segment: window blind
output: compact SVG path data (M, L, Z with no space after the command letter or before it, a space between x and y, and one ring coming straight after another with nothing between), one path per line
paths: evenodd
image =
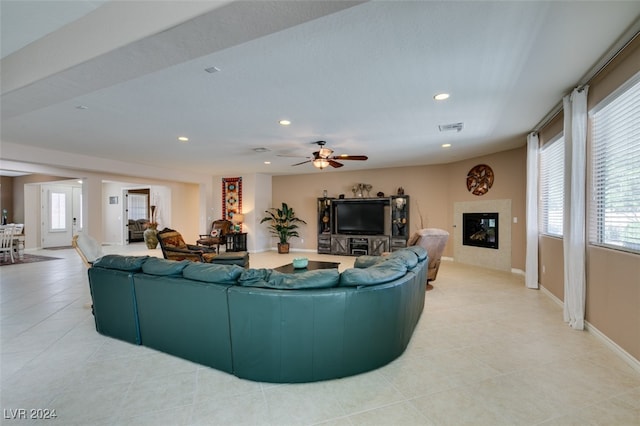
M592 124L592 187L589 228L589 243L640 253L640 73L598 105L591 114Z
M149 215L147 209L148 197L147 195L130 193L128 196L128 218L133 220L144 219L148 219Z
M540 153L540 164L539 191L540 197L539 208L539 225L540 233L547 235L563 237L563 231L564 182L564 136L560 137L544 146Z

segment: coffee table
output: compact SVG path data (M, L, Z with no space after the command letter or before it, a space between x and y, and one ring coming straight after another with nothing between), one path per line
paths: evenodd
M273 269L283 273L297 273L320 269L337 269L340 263L338 262L333 262L315 261L309 260L306 268L294 268L292 263L287 264Z

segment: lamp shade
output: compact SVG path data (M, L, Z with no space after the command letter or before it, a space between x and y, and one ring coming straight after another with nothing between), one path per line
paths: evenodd
M321 169L326 168L329 164L329 160L320 158L318 159L313 160L313 165L317 168Z
M231 220L234 223L242 223L244 219L244 215L240 213L235 213L237 214L234 214Z

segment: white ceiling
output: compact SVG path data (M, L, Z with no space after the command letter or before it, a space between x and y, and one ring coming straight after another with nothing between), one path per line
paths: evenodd
M345 161L345 170L444 163L523 146L527 134L632 26L638 27L640 1L488 1L254 2L201 2L2 1L2 143L36 147L207 174L273 173L284 174L318 172L309 164L290 166L313 152L311 142L322 139L338 154L368 154L368 162ZM461 132L439 132L438 125L464 122ZM442 102L433 101L434 94L449 92L452 98ZM277 123L283 117L293 122L286 128ZM181 134L190 138L188 144L176 141ZM221 71L210 74L203 69L216 66ZM180 4L182 15L168 9ZM270 151L260 154L253 149L264 147Z

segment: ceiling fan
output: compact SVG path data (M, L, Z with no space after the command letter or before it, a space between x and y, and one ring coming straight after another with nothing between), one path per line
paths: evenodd
M335 156L332 155L334 151L325 147L326 143L325 141L316 141L311 144L316 144L320 147L319 150L314 152L312 157L306 157L308 160L291 165L296 166L311 162L316 168L323 169L329 166L336 168L342 167L343 164L335 160L356 160L363 161L368 159L368 157L364 155L348 155L344 154Z

